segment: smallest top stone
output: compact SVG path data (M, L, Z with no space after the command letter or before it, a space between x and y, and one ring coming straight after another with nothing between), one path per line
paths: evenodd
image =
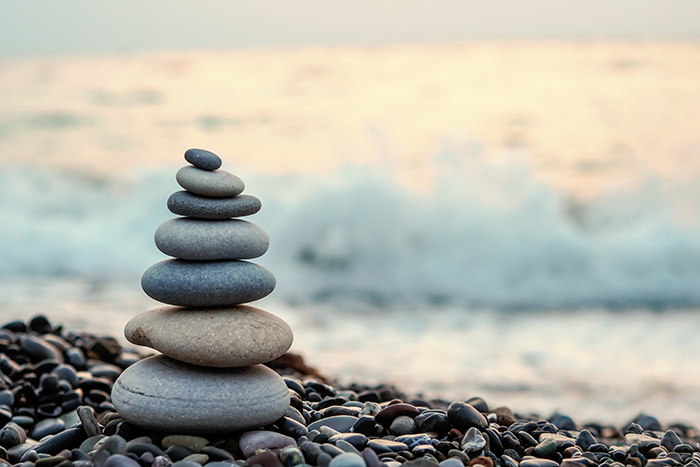
M210 171L214 171L221 167L222 161L220 157L213 153L206 150L192 148L194 149L189 149L184 153L185 160L197 168Z

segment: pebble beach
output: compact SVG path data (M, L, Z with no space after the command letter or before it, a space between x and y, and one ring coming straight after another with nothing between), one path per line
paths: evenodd
M389 385L337 384L309 366L300 357L288 354L267 364L282 376L290 395L290 405L283 416L271 424L242 432L196 435L175 429L165 432L140 428L123 419L115 410L110 398L111 388L122 371L144 359L144 354L124 350L115 338L57 327L42 315L25 322L13 320L0 328L2 387L0 394L0 462L8 465L80 467L195 467L199 466L226 467L231 465L272 467L315 466L392 467L402 465L413 467L443 466L528 467L656 466L694 466L700 463L700 435L695 427L683 424L664 426L652 415L641 415L621 426L579 422L562 413L545 419L532 414L522 415L504 406L495 407L479 397L455 401L420 398L402 393L400 389Z

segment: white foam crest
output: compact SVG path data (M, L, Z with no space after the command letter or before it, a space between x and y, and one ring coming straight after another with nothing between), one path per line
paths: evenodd
M478 154L447 150L438 155L432 167L434 189L426 193L399 182L391 166L349 166L326 175L240 173L249 193L263 200L263 210L249 219L267 230L272 241L268 254L256 261L272 270L279 279L275 297L293 303L328 301L339 304L349 300L379 306L446 303L487 308L539 308L600 305L613 306L658 306L697 305L700 301L700 230L695 219L681 223L673 217L679 203L696 207L692 181L670 192L654 179L637 192L601 198L587 204L576 204L536 180L526 162L514 157L499 163L487 162ZM30 275L87 277L96 280L133 279L162 257L151 242L157 225L172 216L164 205L169 194L178 189L174 179L175 167L163 171L101 179L79 174L25 169L4 170L0 175L0 226L4 235L0 247L0 276L6 278Z

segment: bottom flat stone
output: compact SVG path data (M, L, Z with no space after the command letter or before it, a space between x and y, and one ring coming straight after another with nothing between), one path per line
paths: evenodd
M272 370L262 365L242 368L210 368L191 365L160 355L142 360L127 368L116 381L112 389L112 401L120 415L133 424L144 428L167 432L215 433L247 430L269 424L282 417L289 406L289 394L284 380Z

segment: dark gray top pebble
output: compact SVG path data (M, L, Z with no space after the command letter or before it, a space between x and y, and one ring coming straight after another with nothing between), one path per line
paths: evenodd
M198 168L205 170L213 171L221 167L222 161L219 156L218 156L212 152L206 150L193 148L187 150L184 155L186 161Z
M179 215L197 218L212 219L227 219L227 218L248 216L256 213L261 209L262 205L259 199L253 196L241 194L235 197L223 198L209 198L193 194L186 191L179 191L172 194L167 201L167 207L173 213Z

